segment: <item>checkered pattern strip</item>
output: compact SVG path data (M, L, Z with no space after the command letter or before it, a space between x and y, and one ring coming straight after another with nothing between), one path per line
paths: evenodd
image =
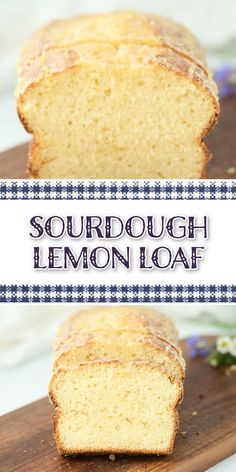
M143 200L147 199L156 200L214 200L232 200L236 199L236 180L195 180L189 181L165 180L161 181L151 180L147 181L141 180L132 181L110 180L103 181L77 180L56 181L56 180L45 181L23 180L0 180L0 200L42 200L93 200L97 199L102 200Z
M174 286L170 285L161 286L155 285L93 285L67 285L69 286L57 285L52 286L48 285L0 285L0 302L27 302L31 303L46 302L71 302L104 303L121 302L125 303L166 302L201 302L205 303L228 302L236 302L236 285L178 285Z

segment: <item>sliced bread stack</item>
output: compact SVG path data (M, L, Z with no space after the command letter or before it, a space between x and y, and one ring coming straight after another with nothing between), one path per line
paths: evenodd
M177 338L177 333L171 321L167 317L152 310L141 307L122 307L98 307L94 309L81 311L70 317L60 328L55 343L54 371L50 384L50 397L55 408L55 434L59 451L64 454L97 453L139 453L168 454L172 453L178 422L178 407L183 397L183 380L185 372L185 364Z

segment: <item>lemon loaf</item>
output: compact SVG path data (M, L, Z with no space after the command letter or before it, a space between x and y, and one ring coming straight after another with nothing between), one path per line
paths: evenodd
M29 173L32 178L203 178L209 153L203 141L204 137L216 121L219 111L216 86L206 65L203 49L193 35L183 26L162 17L129 11L94 15L84 15L70 19L55 21L35 33L23 49L19 60L17 94L18 113L27 131L34 136L29 153Z
M185 363L178 343L176 330L168 318L152 310L146 310L141 307L124 307L105 307L79 312L68 319L60 328L55 343L55 351L53 375L49 387L49 394L55 409L55 433L58 449L63 454L98 453L141 453L168 454L172 452L178 424L178 407L183 397L183 380L185 369ZM150 325L155 327L150 335ZM158 334L158 326L160 326L160 338ZM171 344L168 339L172 339Z

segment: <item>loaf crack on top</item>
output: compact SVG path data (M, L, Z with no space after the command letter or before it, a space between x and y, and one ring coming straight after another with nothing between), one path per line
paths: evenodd
M203 140L216 121L219 111L216 86L205 62L204 51L196 39L185 27L165 18L129 11L94 15L84 15L71 19L55 21L35 33L22 50L18 70L17 101L18 113L27 131L34 136L29 153L29 172L31 177L40 178L197 178L204 177L209 154Z

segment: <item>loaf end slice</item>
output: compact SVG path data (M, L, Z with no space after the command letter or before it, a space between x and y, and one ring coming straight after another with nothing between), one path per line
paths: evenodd
M58 448L62 454L102 453L155 454L171 454L178 425L178 415L177 408L182 398L183 391L182 382L161 367L142 363L121 363L112 361L106 362L83 363L72 369L59 369L54 373L50 386L50 396L55 408L55 431Z
M17 92L18 112L25 127L33 136L33 144L30 149L29 168L31 177L39 178L204 178L209 152L202 141L217 119L219 108L215 84L205 64L201 48L188 30L171 21L134 12L120 12L94 16L89 16L53 23L36 34L24 49L20 59Z

